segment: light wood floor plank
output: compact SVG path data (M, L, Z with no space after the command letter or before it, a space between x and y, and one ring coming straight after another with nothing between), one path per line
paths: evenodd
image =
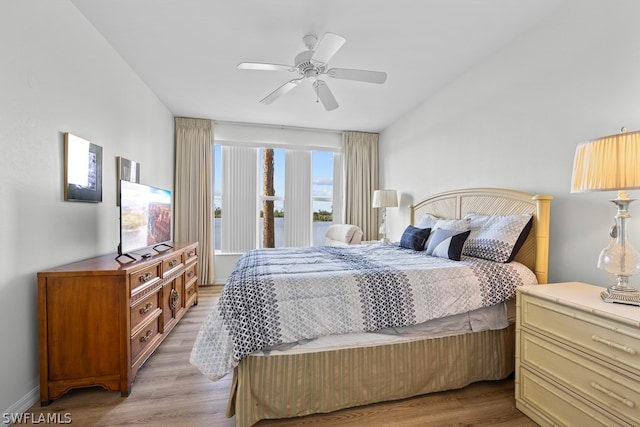
M33 415L70 413L74 426L200 426L233 427L236 419L224 417L231 383L231 374L217 382L210 381L189 363L189 355L198 330L204 319L211 310L219 293L220 287L200 287L199 306L192 307L138 373L129 397L124 398L118 393L109 392L99 388L75 389L45 408L37 404L27 411ZM313 415L294 419L261 421L255 427L274 426L387 426L396 427L483 426L528 427L537 425L515 408L513 379L477 383L460 390L437 393L404 400L348 409L328 414Z

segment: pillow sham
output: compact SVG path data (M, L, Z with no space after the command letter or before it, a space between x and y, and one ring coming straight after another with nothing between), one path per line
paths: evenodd
M440 218L430 214L424 214L416 227L421 228L430 228L433 230L436 228L443 228L453 230L465 231L469 229L469 221L466 219L446 219Z
M400 241L400 246L405 248L412 249L416 251L420 251L424 250L429 235L432 229L428 228L420 228L409 225L404 231Z
M437 217L431 214L424 214L416 227L421 228L430 228L432 231L438 228L446 229L450 230L463 231L469 230L469 221L466 219L445 219ZM424 248L427 248L429 243L433 235L433 231L429 236Z
M513 261L518 251L524 243L533 225L533 218L531 214L513 215L504 216L469 213L465 217L469 222L471 234L465 244L463 251L464 255L480 258L503 263Z
M433 232L426 251L427 254L437 257L446 258L457 261L460 261L465 242L470 234L471 230L462 231L439 228Z

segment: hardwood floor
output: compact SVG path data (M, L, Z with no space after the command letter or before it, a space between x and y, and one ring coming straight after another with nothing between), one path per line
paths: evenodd
M189 355L199 327L215 303L219 287L200 287L199 306L192 307L138 373L129 397L123 398L119 394L95 388L73 390L47 407L35 405L27 411L31 418L58 416L62 421L68 413L74 426L125 426L136 425L159 426L202 426L233 427L236 419L225 417L228 394L231 386L231 374L217 382L210 381L189 363ZM437 393L404 400L348 409L329 414L315 415L295 419L262 421L255 426L389 426L398 427L429 426L536 426L536 424L515 408L513 379L477 383L460 390Z

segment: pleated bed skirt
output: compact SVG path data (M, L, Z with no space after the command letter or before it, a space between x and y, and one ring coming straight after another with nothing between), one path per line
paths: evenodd
M253 355L246 358L235 368L227 411L227 417L236 416L236 427L250 426L262 419L276 419L330 412L345 408L410 397L433 392L461 388L476 381L504 379L514 371L515 327L512 323L508 328L376 346L338 349L328 351L278 355Z

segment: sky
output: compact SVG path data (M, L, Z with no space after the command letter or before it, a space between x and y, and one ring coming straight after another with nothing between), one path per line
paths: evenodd
M317 197L331 197L333 193L333 153L326 151L314 151L312 159L312 182L313 187L312 196ZM285 174L284 165L285 149L274 149L274 165L275 169L274 184L276 196L283 196L285 187L284 184ZM216 207L220 202L222 176L221 169L221 145L215 145L214 148L214 195ZM314 202L313 211L322 210L331 211L332 202ZM260 172L259 176L263 176Z

